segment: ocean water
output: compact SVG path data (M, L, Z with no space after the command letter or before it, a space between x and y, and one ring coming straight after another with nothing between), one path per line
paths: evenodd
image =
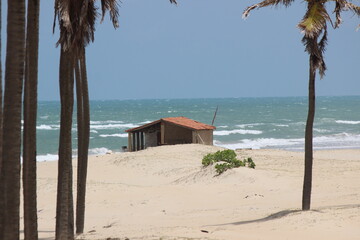
M115 152L120 152L123 146L127 146L127 134L123 131L165 117L183 116L209 124L211 124L217 105L219 107L214 124L217 128L214 132L214 144L232 149L241 148L274 148L298 151L302 151L304 143L304 132L307 113L307 97L286 97L284 98L242 98L198 99L126 100L98 101L91 101L91 125L90 154L104 154L110 151ZM314 128L314 149L360 148L360 96L348 96L344 97L318 97ZM57 159L60 122L60 102L39 102L37 130L38 136L38 161ZM76 155L77 143L76 114L74 110L73 141L74 156Z

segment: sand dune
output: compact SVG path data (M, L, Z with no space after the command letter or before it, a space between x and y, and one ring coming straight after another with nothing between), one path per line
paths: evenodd
M238 158L252 157L257 166L255 170L247 168L232 169L217 177L213 167L203 168L200 161L204 155L217 151L220 147L197 145L179 145L153 148L138 152L95 156L90 157L89 165L86 213L85 234L78 236L77 239L161 239L165 240L176 239L221 239L226 240L277 239L360 239L360 150L341 150L321 151L315 152L312 204L312 211L300 212L303 175L303 153L277 150L237 150ZM43 162L38 164L38 187L39 233L40 239L54 239L57 162ZM74 161L74 173L77 167Z

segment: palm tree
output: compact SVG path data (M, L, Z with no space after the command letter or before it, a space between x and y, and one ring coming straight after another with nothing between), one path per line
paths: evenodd
M76 76L78 129L78 182L76 220L76 233L82 233L84 227L85 205L86 182L87 168L87 159L89 142L90 120L88 89L87 84L86 61L85 48L90 41L94 41L95 24L97 15L96 9L93 0L84 0L72 2L61 0L55 0L55 17L59 17L60 37L58 43L62 48L62 54L66 52L71 52L72 56L73 69L71 74L73 79L74 71ZM118 8L116 0L101 0L102 17L101 21L103 21L106 11L109 11L111 20L116 29L118 26ZM57 214L62 214L60 201L69 201L61 198L59 191L62 180L61 176L68 172L67 166L71 168L71 161L60 156L61 149L65 151L62 146L59 146L59 164L58 197L58 207ZM63 231L61 225L61 217L57 221L57 231ZM66 168L63 169L62 161L70 162L70 164L65 164ZM68 130L66 136L71 135L71 131ZM73 102L63 103L65 104L71 104L71 110ZM66 137L67 141L71 141L71 137ZM170 0L171 3L176 3L176 0ZM73 231L73 229L68 231L69 235ZM66 191L73 191L70 187ZM60 141L63 140L60 133ZM61 120L65 122L65 117ZM70 218L70 223L74 220ZM70 114L66 118L70 118ZM69 120L66 121L70 125ZM71 149L66 150L71 152ZM57 239L61 239L59 236Z
M90 128L90 115L89 100L88 85L86 65L86 59L85 46L90 42L86 39L91 37L93 42L94 32L94 27L95 19L97 14L93 11L94 7L93 2L83 2L91 5L88 6L84 5L86 9L90 10L87 15L83 14L82 26L80 23L80 28L83 28L84 36L83 35L84 42L78 45L83 46L79 58L80 66L76 62L75 64L77 97L77 112L78 134L78 161L77 184L76 222L76 233L78 234L83 233L84 226L85 212L86 179L87 175L88 155ZM106 11L109 11L111 20L116 29L118 26L118 10L116 0L102 0L101 3L102 13L102 17L101 21L103 21ZM170 0L170 3L177 4L176 0ZM87 29L91 29L91 31L87 33Z
M95 22L97 14L93 0L85 0L73 2L57 0L55 3L55 13L59 20L60 34L60 38L58 42L61 46L61 57L64 61L60 60L60 89L62 111L60 135L59 158L59 168L58 191L57 212L56 239L72 239L74 230L73 225L72 182L71 149L71 134L73 98L74 70L76 77L78 116L78 137L79 141L78 168L78 186L77 209L77 233L82 233L84 224L85 198L85 193L87 166L87 158L89 142L89 128L90 124L89 113L89 102L87 86L85 55L85 47L89 42L94 40ZM117 18L118 12L116 0L101 0L102 6L103 16L108 9L115 28L118 26Z
M36 189L36 128L37 106L37 90L38 56L39 32L39 10L40 4L39 0L28 0L27 15L27 27L25 73L24 96L24 121L23 144L23 185L24 207L24 233L25 239L38 239L37 226L37 212Z
M21 143L21 122L22 90L24 68L25 52L25 0L8 0L7 27L7 44L6 55L5 78L4 104L3 133L2 171L0 183L1 189L1 193L5 196L3 200L2 226L0 234L0 239L5 240L14 240L19 239L19 226L20 186L20 165Z
M302 210L309 210L311 203L312 174L313 156L313 127L315 112L315 84L316 72L318 71L321 78L323 77L326 69L323 53L324 53L327 42L327 24L329 21L332 25L331 19L325 7L326 3L335 1L335 7L334 12L336 16L335 28L339 27L341 20L341 12L343 11L350 10L359 16L360 14L360 8L357 6L345 0L307 0L307 10L304 17L298 25L300 29L304 34L302 41L309 56L309 82L308 105L308 113L305 132L305 157L304 180L303 187ZM243 13L243 17L246 18L253 9L262 8L261 7L283 5L287 7L295 0L267 0L253 5L247 8Z

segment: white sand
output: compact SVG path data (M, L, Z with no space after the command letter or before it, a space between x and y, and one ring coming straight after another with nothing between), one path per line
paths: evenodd
M216 177L213 167L203 168L200 161L204 155L217 151L218 147L198 145L179 145L153 148L133 153L114 154L90 158L89 165L86 211L85 234L76 238L83 239L144 239L219 239L223 240L282 239L337 239L360 239L360 150L343 150L319 151L315 153L313 179L312 211L300 212L301 204L303 173L303 153L277 150L237 150L239 158L252 157L257 165L256 169L241 168L230 170ZM54 239L56 199L57 162L44 162L38 164L38 201L39 233L40 239Z

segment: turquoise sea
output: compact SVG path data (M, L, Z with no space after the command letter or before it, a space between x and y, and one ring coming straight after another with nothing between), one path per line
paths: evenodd
M109 151L120 152L123 146L127 146L127 134L123 131L165 117L183 116L209 124L211 124L217 105L219 109L214 124L217 128L214 133L214 144L232 149L241 148L273 148L302 151L304 143L304 131L307 114L307 97L284 97L280 98L252 98L190 99L132 100L119 100L91 101L91 127L90 154L104 154ZM314 130L314 149L321 149L360 148L360 96L347 96L345 97L318 97ZM38 136L38 161L57 159L57 154L60 123L60 102L39 102L37 130ZM74 155L76 155L77 144L76 119L74 117L73 136L73 143Z

